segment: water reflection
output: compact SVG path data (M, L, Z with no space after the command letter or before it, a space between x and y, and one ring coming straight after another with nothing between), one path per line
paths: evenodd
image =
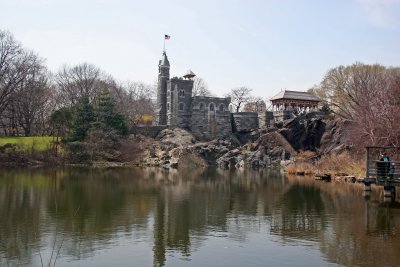
M265 266L265 248L283 248L288 245L295 246L300 250L304 247L314 248L292 264L297 266L307 262L307 258L321 253L320 263L329 262L345 265L370 266L378 265L395 266L400 260L400 241L396 227L400 225L400 203L382 203L379 190L374 188L370 197L364 198L362 185L325 183L302 177L287 177L279 172L266 170L262 172L218 170L163 171L158 169L96 169L71 168L67 169L35 169L29 170L11 169L3 170L0 174L0 265L41 266L40 257L46 263L60 251L56 266L75 266L78 259L82 265L104 265L100 252L110 251L109 265L129 263L130 259L119 255L126 248L133 254L138 265L171 266L183 265L200 266L207 260L196 256L206 254L211 260L223 254L222 250L208 252L207 247L230 247L228 263L233 266ZM285 263L286 253L270 253L268 261ZM235 254L234 249L241 253L246 249L246 255Z

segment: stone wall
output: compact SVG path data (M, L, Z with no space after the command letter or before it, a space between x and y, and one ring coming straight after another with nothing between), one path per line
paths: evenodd
M256 112L240 112L238 113L232 113L232 124L233 132L244 132L259 128L259 124L258 113Z
M259 127L260 128L267 128L273 126L274 122L274 117L273 112L269 111L264 111L266 112L262 112L258 113Z
M133 128L130 130L130 134L134 134L135 135L139 134L153 138L154 138L163 130L167 129L169 127L164 125L165 126L141 126Z
M230 102L230 98L207 97L203 96L196 96L192 98L192 111L191 124L190 128L192 133L200 140L209 140L223 137L229 135L232 131L230 117L230 113L228 109Z

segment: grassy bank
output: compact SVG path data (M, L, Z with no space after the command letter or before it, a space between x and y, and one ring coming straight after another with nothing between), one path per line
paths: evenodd
M26 152L35 151L39 152L47 150L51 148L51 142L53 139L53 137L45 136L35 136L31 137L0 137L0 147L2 147L8 144L15 145L17 149Z
M32 165L55 164L61 161L63 159L61 157L57 157L52 149L52 143L53 137L44 136L36 136L34 137L0 137L0 165L8 166L11 165Z

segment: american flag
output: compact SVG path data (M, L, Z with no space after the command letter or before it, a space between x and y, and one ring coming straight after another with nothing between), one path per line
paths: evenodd
M169 35L165 35L165 39L168 40L169 40L171 36Z

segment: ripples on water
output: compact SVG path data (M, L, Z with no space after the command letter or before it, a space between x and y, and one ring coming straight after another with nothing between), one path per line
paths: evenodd
M45 265L52 259L53 264L59 249L56 266L279 266L396 266L400 261L400 241L399 237L400 213L400 203L383 203L376 187L370 197L364 197L361 185L324 183L305 177L287 177L278 172L270 171L233 171L210 170L172 171L168 172L152 169L66 169L2 170L0 174L0 266L41 266L40 254Z

